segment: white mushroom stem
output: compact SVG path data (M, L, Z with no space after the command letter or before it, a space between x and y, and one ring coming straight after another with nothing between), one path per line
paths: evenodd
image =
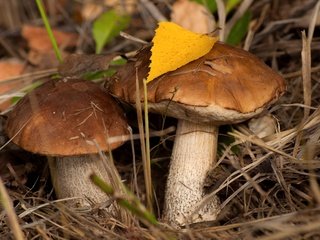
M90 155L77 156L65 157L61 157L49 158L49 166L54 189L56 194L59 199L63 198L78 197L80 198L73 201L77 203L82 207L89 206L96 203L101 203L106 201L110 198L96 186L92 182L88 176L93 173L102 178L106 182L110 184L110 179L107 172L106 168L103 162L105 159L102 160L98 154L94 154Z
M183 226L189 222L192 223L215 220L219 210L219 201L217 197L214 198L198 211L193 214L197 206L204 197L204 185L209 169L210 171L215 163L217 148L218 127L212 124L204 124L194 123L184 120L179 120L176 133L169 173L165 197L164 219L171 224L178 226Z

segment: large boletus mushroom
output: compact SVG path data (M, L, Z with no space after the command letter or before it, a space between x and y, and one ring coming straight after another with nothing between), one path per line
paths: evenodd
M86 206L92 203L100 203L107 200L107 196L90 181L89 176L93 171L106 181L110 181L102 159L98 153L102 151L110 151L122 145L122 141L108 143L108 138L128 134L127 125L124 114L113 98L96 84L89 81L70 80L49 81L25 96L8 115L6 127L6 132L13 142L29 152L49 156L49 166L54 188L58 198L79 197L79 206Z
M166 189L164 212L164 219L175 225L185 225L188 218L192 223L215 219L219 210L218 199L215 198L194 215L188 216L194 212L196 206L203 197L204 193L204 182L208 172L216 164L216 155L218 131L218 125L239 123L259 114L266 108L277 100L285 91L285 83L282 77L249 52L220 43L216 43L208 54L183 66L176 70L165 74L147 84L149 110L155 112L168 115L179 119ZM150 60L150 48L145 48L138 53L131 62L118 71L108 84L109 91L115 96L128 103L135 104L135 90L136 72L140 82L147 77ZM144 101L143 96L140 101Z

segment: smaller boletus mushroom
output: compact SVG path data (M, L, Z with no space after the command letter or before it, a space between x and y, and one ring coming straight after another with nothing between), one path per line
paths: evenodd
M162 75L148 83L147 88L148 93L147 98L149 110L153 112L164 114L179 119L175 138L166 190L164 212L164 219L170 223L179 226L191 223L214 220L219 212L219 202L217 198L213 198L208 204L194 214L197 205L203 198L205 194L204 189L205 180L208 172L216 163L216 157L218 130L218 125L239 123L259 114L271 104L278 100L285 90L285 82L282 77L253 55L246 51L217 42L213 47L210 52L202 57L183 66L174 71ZM124 101L134 105L136 90L135 83L137 75L142 87L141 81L148 75L151 54L149 47L143 49L109 81L107 86L111 94ZM140 101L145 101L142 96Z
M28 94L18 102L12 111L8 113L6 132L13 142L29 152L49 156L49 166L54 188L58 198L79 197L76 201L81 206L87 206L91 203L101 203L109 198L89 180L89 175L94 172L108 182L110 181L102 159L98 151L110 151L122 145L123 141L108 143L108 137L128 135L128 126L124 114L113 98L98 85L90 81L65 79L57 81L52 80L44 84Z

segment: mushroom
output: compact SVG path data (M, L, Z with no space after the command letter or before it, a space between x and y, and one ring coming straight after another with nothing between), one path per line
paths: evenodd
M148 93L147 97L148 105L150 111L174 117L179 119L175 138L165 196L164 219L173 225L180 226L187 224L190 219L192 223L204 221L215 220L219 210L219 198L214 198L198 211L197 215L193 214L198 203L202 200L204 195L204 184L207 174L216 164L216 160L218 129L219 125L239 123L259 114L271 104L278 100L285 90L285 84L284 79L252 54L241 49L235 48L222 43L216 43L208 54L173 71L165 74L148 83L147 88ZM122 100L131 104L135 104L135 77L137 72L138 80L142 81L148 75L150 60L150 48L148 47L139 52L134 59L121 69L108 83L107 87L111 94ZM144 101L143 96L140 101Z
M109 198L89 180L89 175L94 172L106 181L111 182L102 159L99 154L100 151L110 151L122 145L123 141L108 143L108 138L128 134L127 125L124 114L113 98L96 84L89 81L68 79L70 80L49 81L25 96L8 115L6 127L6 132L13 142L29 152L49 156L49 167L55 192L58 198L79 197L75 202L83 207L93 203L101 203Z

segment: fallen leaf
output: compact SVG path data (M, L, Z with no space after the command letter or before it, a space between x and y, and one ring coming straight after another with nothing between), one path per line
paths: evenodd
M25 68L25 64L24 64L19 61L15 59L10 59L6 60L1 60L0 63L0 95L2 94L6 94L7 92L12 91L18 87L19 83L11 81L9 82L2 83L1 81L6 80L11 77L13 77L18 76L22 74ZM11 104L10 100L6 101L1 101L0 106L0 111L2 111L8 108Z
M212 14L211 14L207 8L200 4L196 2L192 2L188 0L179 0L173 4L172 8L171 17L171 21L176 23L184 28L197 33L210 33L216 28L216 24Z
M63 76L64 77L82 77L85 73L102 71L108 69L110 62L114 59L117 54L115 53L113 54L104 55L92 54L71 54L67 56L64 60L62 64L59 65L58 70L59 74Z
M152 54L150 59L151 61L149 74L147 78L147 82L151 81L157 77L167 72L175 70L180 67L188 63L201 57L209 52L218 38L209 36L204 34L200 34L189 31L181 27L174 23L170 22L160 22L153 39L153 46L151 50Z
M31 49L36 50L40 52L45 52L53 49L52 45L49 38L48 34L45 28L43 27L37 27L29 25L24 25L22 28L22 36L27 40L28 44L28 45ZM74 33L69 33L56 30L53 30L53 33L58 45L61 49L63 49L67 47L72 47L76 46L78 37L78 35Z
M37 68L37 70L43 70L53 68L55 68L59 66L59 62L56 56L54 51L52 49L45 52L34 50L30 50L28 53L27 58L29 62ZM61 54L63 58L68 54L64 51L61 51Z
M107 8L108 9L112 8L114 10L119 14L125 15L129 14L133 14L137 6L137 0L120 0L122 1L116 0L105 0L102 2L84 2L82 7L81 10L81 15L84 20L91 21L98 17L103 11L103 10Z
M86 2L88 3L84 3L82 8L81 11L81 15L83 19L87 21L91 21L100 15L103 11L104 6L101 4L99 4L91 2Z
M123 0L121 1L117 0L104 0L104 4L109 7L111 7L117 11L118 13L125 14L132 14L135 10L138 4L138 1L136 0Z
M22 73L25 67L25 65L19 61L14 59L7 59L9 60L4 60L0 61L0 81L11 77L18 76ZM3 90L3 88L0 89Z

